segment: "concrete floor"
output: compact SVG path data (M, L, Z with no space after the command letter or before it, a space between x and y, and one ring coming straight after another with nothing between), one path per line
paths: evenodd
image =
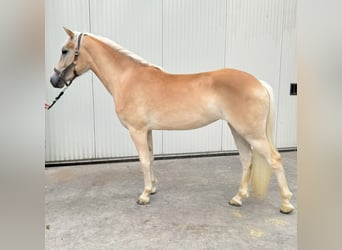
M227 202L236 194L240 182L241 168L238 156L221 156L217 157L165 160L155 161L155 173L159 180L157 193L151 197L151 204L144 206L137 205L136 201L143 188L143 178L138 162L118 163L49 168L45 172L46 180L45 193L46 212L45 219L46 226L45 233L46 249L145 249L240 249L297 249L297 212L287 215L279 213L280 197L274 174L266 200L249 197L240 208L230 206ZM290 189L293 193L292 203L296 208L296 172L297 152L281 153Z

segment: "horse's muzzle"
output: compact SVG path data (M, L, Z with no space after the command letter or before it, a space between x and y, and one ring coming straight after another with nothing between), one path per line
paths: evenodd
M63 88L65 84L63 80L62 80L58 74L54 73L53 74L50 78L50 83L51 83L53 87L58 88Z

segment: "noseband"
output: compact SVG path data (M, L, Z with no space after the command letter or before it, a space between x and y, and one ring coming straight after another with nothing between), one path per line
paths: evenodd
M55 71L61 81L67 86L70 86L72 82L75 78L79 76L79 75L76 71L76 66L79 54L80 47L82 36L83 38L83 33L80 33L77 40L77 45L74 51L74 58L73 62L69 65L62 71L60 71L55 68L54 69L54 73ZM74 70L73 71L74 74L72 79L68 81L66 81L65 77L70 70Z

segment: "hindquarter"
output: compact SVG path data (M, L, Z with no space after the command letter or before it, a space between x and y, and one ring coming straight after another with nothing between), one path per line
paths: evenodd
M258 134L263 135L266 130L266 124L269 111L269 97L266 90L257 78L247 73L235 70L223 70L214 73L215 84L213 86L217 95L218 103L222 111L222 118L231 124L240 135L247 136Z

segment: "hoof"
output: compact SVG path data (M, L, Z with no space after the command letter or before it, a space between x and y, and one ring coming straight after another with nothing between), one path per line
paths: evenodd
M241 204L240 204L232 200L228 202L229 205L237 207L241 207L243 205Z
M147 198L141 198L141 197L137 200L137 204L141 205L145 205L149 204L150 200L147 196Z
M293 212L294 208L291 204L288 205L280 208L280 213L285 214L289 214Z
M136 203L139 205L145 205L149 204L149 201L146 202L146 201L137 200Z
M284 210L280 209L280 213L285 214L289 214L293 212L295 210L293 208L291 209Z

